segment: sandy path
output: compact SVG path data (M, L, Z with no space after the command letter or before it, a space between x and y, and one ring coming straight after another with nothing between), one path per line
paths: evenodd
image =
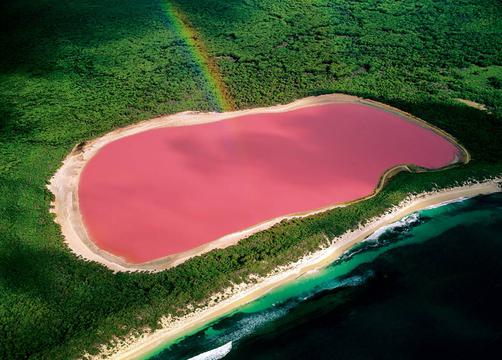
M55 197L52 210L55 214L55 220L60 226L66 243L73 253L85 259L99 262L114 271L158 271L170 268L179 264L190 258L218 248L222 248L235 244L240 240L260 231L264 230L285 219L308 216L348 204L338 204L304 213L290 214L266 221L238 232L226 235L219 239L187 251L142 264L129 264L123 259L107 252L99 248L92 242L87 233L79 210L78 195L78 184L81 173L86 163L103 147L112 141L148 130L165 127L186 126L218 121L239 116L261 113L273 113L284 112L316 105L338 103L358 103L378 108L392 113L402 118L434 131L458 146L461 155L457 162L467 163L470 159L468 152L449 134L409 114L384 104L352 96L337 94L332 94L306 98L284 105L222 113L208 113L186 112L156 118L113 131L99 138L76 146L64 161L61 167L52 178L48 187ZM378 186L370 196L356 200L361 201L376 195L388 178L401 171L411 171L407 166L398 166L385 172Z
M482 111L486 111L488 110L486 106L486 105L475 102L470 100L458 98L454 99L468 106Z
M219 294L225 299L221 301L215 300L213 304L195 311L179 319L166 318L161 320L162 328L153 332L146 332L138 338L133 337L116 342L114 348L109 351L104 348L100 355L92 358L135 359L145 356L169 341L174 340L191 331L195 330L216 319L262 296L273 289L292 281L300 276L323 268L331 263L351 247L367 238L381 228L397 221L410 214L425 208L453 200L498 192L502 191L502 179L497 179L480 183L476 183L438 191L411 196L382 216L371 220L368 224L334 239L331 246L327 248L306 256L297 262L276 270L273 274L254 283L237 285L232 290Z

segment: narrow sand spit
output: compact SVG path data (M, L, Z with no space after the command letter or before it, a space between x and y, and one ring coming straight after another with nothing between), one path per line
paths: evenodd
M486 106L486 105L475 102L470 100L458 98L454 99L468 106L482 111L486 111L488 110Z
M78 185L81 173L87 162L102 148L109 143L121 138L149 130L167 127L186 126L219 121L234 117L259 113L279 113L317 105L339 103L358 103L384 110L399 116L404 119L436 132L454 144L459 148L459 158L455 159L455 163L460 162L467 163L470 159L468 152L453 138L443 131L409 114L383 104L347 95L334 94L307 98L296 101L290 104L270 107L223 113L203 113L187 112L156 118L113 131L97 139L76 146L64 161L62 166L52 178L48 187L55 196L54 206L52 210L56 215L55 220L61 227L65 242L76 255L88 260L96 261L115 271L160 271L177 265L193 257L217 248L222 248L235 244L240 240L257 232L264 230L285 219L308 216L347 204L339 204L303 213L290 214L266 221L235 233L229 234L211 242L187 251L142 264L130 264L123 259L98 248L89 237L80 214L78 196ZM361 201L373 196L378 193L388 178L401 171L411 171L410 166L400 165L386 171L372 194L356 201Z
M454 200L488 194L502 191L502 179L498 178L479 183L472 183L448 189L411 196L381 216L373 219L369 219L368 223L358 228L332 240L331 246L308 255L296 262L277 269L267 277L261 278L253 278L253 282L235 285L234 287L213 296L213 301L209 305L196 310L183 317L174 319L170 317L162 318L161 323L161 329L152 332L146 328L141 336L131 336L122 340L116 339L111 349L103 346L99 355L95 356L84 356L89 359L137 359L147 355L164 344L176 339L207 324L212 321L262 296L273 289L292 281L301 276L321 269L334 261L351 247L365 239L383 227L395 222L402 218L422 209Z

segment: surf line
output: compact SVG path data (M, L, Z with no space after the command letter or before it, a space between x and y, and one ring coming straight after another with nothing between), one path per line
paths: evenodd
M216 63L208 54L208 52L201 38L189 21L185 15L176 5L173 0L162 0L161 5L164 13L189 50L191 56L200 70L202 76L208 87L209 94L213 99L218 111L222 112L227 111L234 110L235 108L233 101L230 96L225 84L222 79L220 72Z

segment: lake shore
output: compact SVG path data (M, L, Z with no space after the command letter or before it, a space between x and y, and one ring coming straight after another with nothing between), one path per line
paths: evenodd
M187 112L156 118L113 131L97 139L77 145L64 161L61 167L52 178L48 187L56 199L51 210L55 215L55 221L59 224L66 243L70 250L78 256L88 260L99 262L113 271L161 271L178 265L191 258L213 250L228 247L253 234L267 229L283 220L314 215L318 213L373 197L378 193L389 178L401 171L415 171L405 164L396 166L384 172L377 187L366 196L347 202L334 204L320 209L316 209L303 213L286 214L229 234L186 251L178 253L140 264L129 263L124 259L102 249L96 245L89 235L83 220L79 204L78 187L81 174L88 161L108 144L124 137L159 128L186 126L210 123L232 118L261 113L280 113L314 106L338 103L356 103L386 111L434 132L448 140L458 148L458 155L453 162L444 168L460 163L469 163L470 156L466 149L447 133L410 114L382 103L343 94L330 94L300 99L289 104L221 113L209 113Z
M253 282L237 285L213 296L210 305L193 311L185 316L174 319L168 317L161 320L161 329L152 332L147 330L139 337L132 336L123 340L117 340L111 348L102 347L100 355L86 357L96 359L135 359L145 357L157 350L164 344L177 339L258 298L275 288L292 281L297 278L312 271L316 271L330 264L351 247L360 242L383 227L395 222L410 214L423 209L459 199L468 198L502 191L502 179L498 178L482 182L471 183L455 187L411 196L379 217L370 220L365 224L332 240L331 246L308 255L296 262L279 268L266 277L253 279Z

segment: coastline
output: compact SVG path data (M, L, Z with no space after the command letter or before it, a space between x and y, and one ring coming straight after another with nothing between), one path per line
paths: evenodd
M168 317L161 319L161 328L152 332L147 330L139 337L131 336L123 340L116 339L111 349L103 345L100 354L96 356L84 356L91 359L132 359L143 358L151 354L164 344L181 337L242 306L264 295L273 289L290 282L307 273L321 269L333 262L347 250L383 227L395 222L406 216L429 207L438 205L456 200L494 193L502 191L501 178L496 178L482 182L476 182L441 190L409 196L399 204L380 216L369 220L367 223L332 240L332 245L308 255L294 263L278 268L268 276L259 279L255 282L235 285L232 289L228 289L212 297L212 304L196 310L185 316L175 319Z
M442 130L410 114L385 104L344 94L330 94L300 99L289 104L221 113L185 112L156 118L113 131L91 141L77 145L66 158L62 165L51 179L48 188L55 195L51 210L55 215L55 222L59 224L66 244L75 255L84 259L98 262L113 271L148 271L153 272L165 270L178 265L191 258L216 249L221 249L236 244L242 239L269 228L283 220L309 216L371 198L381 190L389 178L401 171L417 172L424 171L437 171L471 161L467 150L450 135ZM383 173L376 188L367 196L344 203L336 203L320 209L316 209L303 213L288 214L262 222L183 252L140 264L133 264L100 248L90 239L79 210L78 189L79 178L87 162L103 147L109 143L124 137L150 130L167 127L188 126L214 122L237 117L259 113L279 113L307 107L334 103L357 103L395 114L405 121L409 121L436 133L449 141L458 148L459 156L450 164L440 169L430 170L412 168L408 165L404 164L390 168Z

